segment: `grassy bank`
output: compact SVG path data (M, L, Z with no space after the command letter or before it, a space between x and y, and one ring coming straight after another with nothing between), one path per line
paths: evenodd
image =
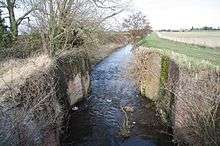
M163 51L168 51L173 52L184 55L192 59L189 59L195 62L209 62L214 65L220 65L220 52L218 49L214 48L206 47L195 45L179 42L177 42L165 39L159 38L156 33L152 33L152 34L141 41L141 44L144 46L151 48L155 48L159 49Z

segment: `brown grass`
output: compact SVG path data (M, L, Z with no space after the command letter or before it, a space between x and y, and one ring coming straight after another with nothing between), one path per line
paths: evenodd
M2 72L1 78L0 87L7 83L8 84L12 82L16 82L18 83L34 73L41 70L47 69L51 64L51 59L46 55L42 55L37 57L32 57L25 60L10 60L6 62L2 63L1 74Z
M14 145L38 145L43 144L43 139L47 137L41 138L44 134L44 130L49 128L50 129L56 128L56 126L62 117L61 113L62 109L60 105L56 100L55 89L54 76L47 71L49 70L45 70L38 73L33 74L24 80L22 84L17 85L13 84L8 84L3 88L0 89L1 96L2 99L0 103L1 110L0 115L1 118L0 123L0 129L1 144L5 145L9 144Z
M42 137L46 129L50 129L53 131L52 129L56 129L56 125L61 121L62 117L63 110L59 103L57 102L55 89L56 85L54 78L55 78L55 74L51 68L52 62L47 55L41 55L41 56L29 58L26 60L18 60L17 62L13 60L2 64L4 72L1 77L0 88L0 93L1 97L0 104L0 145L39 145L43 144L44 139L48 139L46 137Z

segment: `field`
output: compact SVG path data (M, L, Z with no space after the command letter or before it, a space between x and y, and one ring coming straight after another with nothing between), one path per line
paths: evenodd
M204 61L204 60L214 65L220 65L220 49L218 48L214 48L197 45L190 44L179 42L174 41L166 39L160 38L156 33L152 33L152 34L145 38L141 43L145 46L149 48L154 48L162 50L167 50L175 53L182 54L186 56L194 59L200 62Z
M158 32L158 34L160 37L161 38L177 41L187 43L200 45L204 46L213 47L220 47L220 31L196 31L192 32Z

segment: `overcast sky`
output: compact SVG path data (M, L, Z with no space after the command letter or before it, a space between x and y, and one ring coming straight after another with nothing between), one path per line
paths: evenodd
M132 5L135 9L140 10L146 15L147 15L154 29L167 29L172 28L170 29L190 28L193 26L197 27L208 26L219 27L220 25L220 0L133 0Z
M192 26L197 27L209 26L216 27L220 27L220 0L132 0L131 5L132 9L131 13L134 10L141 11L147 16L150 21L151 25L154 29L178 29L191 28ZM120 16L116 16L116 19L120 22L125 18L128 13L125 12L125 13ZM23 11L21 10L17 10L16 12L16 16L22 15ZM115 23L114 21L115 25L118 25Z

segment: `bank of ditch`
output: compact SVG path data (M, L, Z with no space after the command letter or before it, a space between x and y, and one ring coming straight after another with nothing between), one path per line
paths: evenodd
M91 65L95 64L103 58L107 56L123 44L112 44L110 45L100 46L100 48L105 47L105 49L94 49L98 51L93 54L84 53L80 51L76 51L77 48L72 51L65 51L56 58L52 58L44 54L38 55L37 56L24 59L12 59L1 63L0 101L0 145L59 145L59 136L62 131L62 126L67 117L68 113L72 105L89 95L90 91L90 75Z
M220 74L218 62L214 63L200 59L200 57L184 55L171 50L162 47L156 48L156 46L152 46L152 36L150 42L150 47L147 41L134 51L135 56L134 68L133 72L141 91L142 95L154 101L157 107L158 114L159 114L167 126L171 127L171 132L174 136L174 140L181 145L220 145L220 124L219 115L220 111L219 107L220 99L220 93L219 80ZM212 58L212 60L218 60L218 58Z

